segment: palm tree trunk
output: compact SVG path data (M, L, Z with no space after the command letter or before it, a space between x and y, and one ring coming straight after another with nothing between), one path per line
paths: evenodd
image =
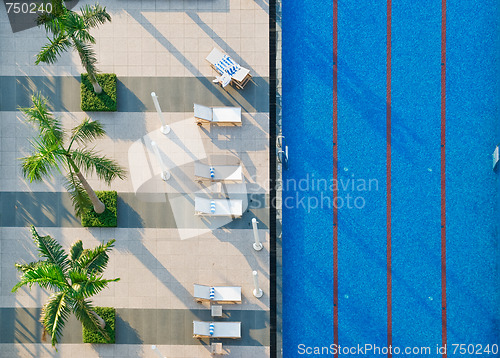
M97 81L97 80L94 74L88 73L88 77L90 82L92 83L94 90L94 92L98 94L102 93L102 88Z
M106 322L96 313L92 310L93 311L90 311L93 316L98 320L100 328L103 329L105 328Z
M93 205L94 209L94 211L98 214L99 214L103 213L105 209L105 205L101 202L97 196L94 191L80 172L81 171L78 171L74 174L76 174L86 191Z
M94 92L98 94L102 93L102 89L98 82L96 78L96 72L93 61L84 58L85 56L81 51L81 49L77 46L76 46L81 62L87 73L89 80L92 84L94 89ZM74 36L72 36L73 43L77 44L77 42Z
M69 165L73 168L74 171L81 183L90 199L94 207L94 211L98 214L103 213L105 209L105 205L102 203L84 177L77 166L74 162L69 154L67 154L68 161Z

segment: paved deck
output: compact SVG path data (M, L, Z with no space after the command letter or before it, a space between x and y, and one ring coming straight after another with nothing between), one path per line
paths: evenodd
M242 321L242 339L223 340L225 352L231 357L270 357L270 333L269 102L269 11L266 2L253 0L171 1L152 0L132 1L107 0L103 2L113 21L92 32L97 40L96 48L100 71L117 73L118 79L118 111L114 113L82 113L79 108L79 75L82 70L76 53L64 54L54 66L34 65L34 57L46 40L44 30L34 28L13 34L4 8L0 9L0 161L0 357L176 357L210 357L209 341L192 339L192 319L210 319L209 306L193 301L193 283L242 286L243 304L224 306L226 321ZM36 90L46 95L66 128L87 116L100 120L105 126L108 136L96 142L96 149L115 159L129 171L127 180L114 182L110 188L119 192L119 228L82 228L75 217L60 177L41 183L28 183L22 178L18 158L27 154L33 130L16 111L17 107L29 105L29 93ZM22 290L15 294L9 292L17 280L13 262L34 260L36 254L27 226L34 223L40 233L52 235L66 247L79 238L87 248L112 238L117 240L105 276L122 279L94 298L95 305L117 307L117 343L109 346L81 344L80 324L71 318L57 353L43 338L38 316L48 294L40 289ZM251 70L254 79L243 90L223 89L211 82L215 74L204 58L216 46ZM225 186L222 194L215 193L212 186L194 181L194 164L196 160L242 163L245 185ZM239 219L214 220L195 217L193 201L195 196L225 196L244 199L244 215ZM242 106L242 127L196 126L192 111L194 102L214 106ZM160 125L150 95L153 90L157 93L165 118L173 131L165 137L159 131ZM162 158L173 175L166 183L160 177L161 168L150 147L151 139L158 143ZM259 220L259 234L265 248L258 253L252 249L253 236L250 221L254 216ZM257 270L264 296L260 299L253 297L252 270ZM87 178L95 190L109 189L94 178ZM78 7L95 2L86 0L78 3ZM157 345L158 353L152 350L150 345Z
M123 76L117 78L118 112L135 112L156 111L150 95L151 91L155 91L160 98L162 108L171 112L187 112L193 110L193 103L198 103L210 106L233 105L241 106L243 110L250 113L255 112L269 112L269 77L252 76L252 85L237 91L231 88L224 89L212 83L213 74L209 77L133 77ZM80 111L80 97L72 95L80 90L80 76L33 76L0 76L0 85L2 89L0 96L0 111L16 111L18 106L25 107L31 104L30 99L33 92L39 92L50 98L53 111L63 111L76 112ZM172 87L177 90L172 92Z
M242 346L260 347L269 345L269 334L261 328L269 325L269 312L261 310L239 310L223 309L223 318L212 318L208 309L125 309L116 310L116 340L115 344L120 345L160 344L167 345L205 345L210 341L231 345L231 339L200 339L192 340L193 320L206 321L238 321L247 323L242 327L242 337L240 342ZM37 318L41 313L41 308L1 308L0 316L5 323L2 325L0 343L5 344L35 344L41 342L50 343L48 336L44 337L42 327ZM65 332L60 344L82 344L82 332L81 325L73 315L65 328Z

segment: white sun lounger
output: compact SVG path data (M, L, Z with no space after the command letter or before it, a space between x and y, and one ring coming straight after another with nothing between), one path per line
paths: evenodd
M228 199L210 199L199 197L195 197L195 215L216 216L227 216L242 217L242 200Z
M214 181L222 181L241 182L243 177L242 172L242 168L240 164L239 166L233 165L209 165L198 162L195 162L195 168L194 166L195 175L198 179L202 179Z
M206 58L206 59L217 72L221 75L219 81L224 88L228 83L225 79L227 74L231 76L231 82L238 88L242 89L251 78L250 70L240 66L236 61L216 48L214 48L211 52Z
M213 287L205 285L194 284L194 293L193 295L196 301L201 302L206 301L210 301L216 303L241 303L241 287L233 286L213 286Z
M241 338L241 322L213 322L193 321L193 338L232 338L234 339Z
M227 123L232 124L241 124L241 107L209 107L197 104L194 104L194 116L198 124L207 123L212 123L223 124Z

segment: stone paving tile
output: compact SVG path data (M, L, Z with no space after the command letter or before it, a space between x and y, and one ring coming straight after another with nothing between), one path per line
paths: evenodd
M210 67L205 58L214 46L226 52L243 66L249 68L253 76L267 77L269 73L269 49L268 12L267 5L263 8L257 2L250 0L211 1L209 5L204 1L175 1L165 5L163 0L158 0L143 8L138 6L146 2L107 0L104 3L113 20L90 32L96 39L95 49L98 55L99 67L103 72L112 72L120 76L171 76L182 77L201 76L212 77L216 74ZM34 28L13 34L8 26L6 12L1 11L0 22L5 29L0 37L0 75L78 75L82 70L77 53L62 54L56 65L34 65L35 56L46 41L44 29ZM95 2L90 0L78 2L78 8Z

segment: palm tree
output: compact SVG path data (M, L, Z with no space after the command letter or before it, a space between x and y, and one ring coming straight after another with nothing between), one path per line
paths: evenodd
M66 8L63 0L52 0L52 12L43 12L38 18L36 23L40 26L44 26L47 33L52 33L52 38L48 38L49 42L43 47L37 57L35 64L42 62L52 64L56 62L58 57L62 53L72 49L78 52L81 62L87 73L96 93L101 93L102 89L97 80L96 76L98 72L96 65L97 61L95 53L90 45L95 43L95 38L89 34L89 30L97 27L107 21L111 21L111 16L106 12L106 8L97 4L92 6L86 5L80 9L81 15Z
M119 281L119 277L111 280L103 279L102 274L106 267L109 259L108 254L114 243L114 239L91 250L83 248L82 240L75 242L71 247L68 255L57 241L49 236L39 236L34 226L31 226L32 237L37 247L41 260L29 263L14 265L22 274L19 282L13 287L12 292L16 292L20 288L24 286L31 288L34 284L38 284L41 288L54 291L42 309L41 321L45 329L51 336L51 343L55 347L71 312L78 318L87 329L99 331L106 339L110 339L104 329L105 321L94 312L90 297L98 293L108 286L108 283Z
M99 214L105 211L105 206L99 199L81 172L87 175L95 173L99 179L104 180L108 185L117 177L121 179L125 179L125 170L114 161L103 156L93 150L86 147L87 142L105 136L105 131L100 122L86 118L77 126L72 129L69 135L69 143L65 146L65 139L68 135L63 130L59 119L55 118L48 109L46 99L39 94L34 94L32 97L33 107L19 109L25 116L28 122L35 124L39 130L38 136L31 141L34 151L32 155L21 158L23 175L31 182L36 181L42 181L44 177L50 176L55 169L61 171L61 166L67 171L65 187L70 192L77 216L81 217L84 212L93 205L95 212ZM80 143L84 147L73 148L75 143Z

